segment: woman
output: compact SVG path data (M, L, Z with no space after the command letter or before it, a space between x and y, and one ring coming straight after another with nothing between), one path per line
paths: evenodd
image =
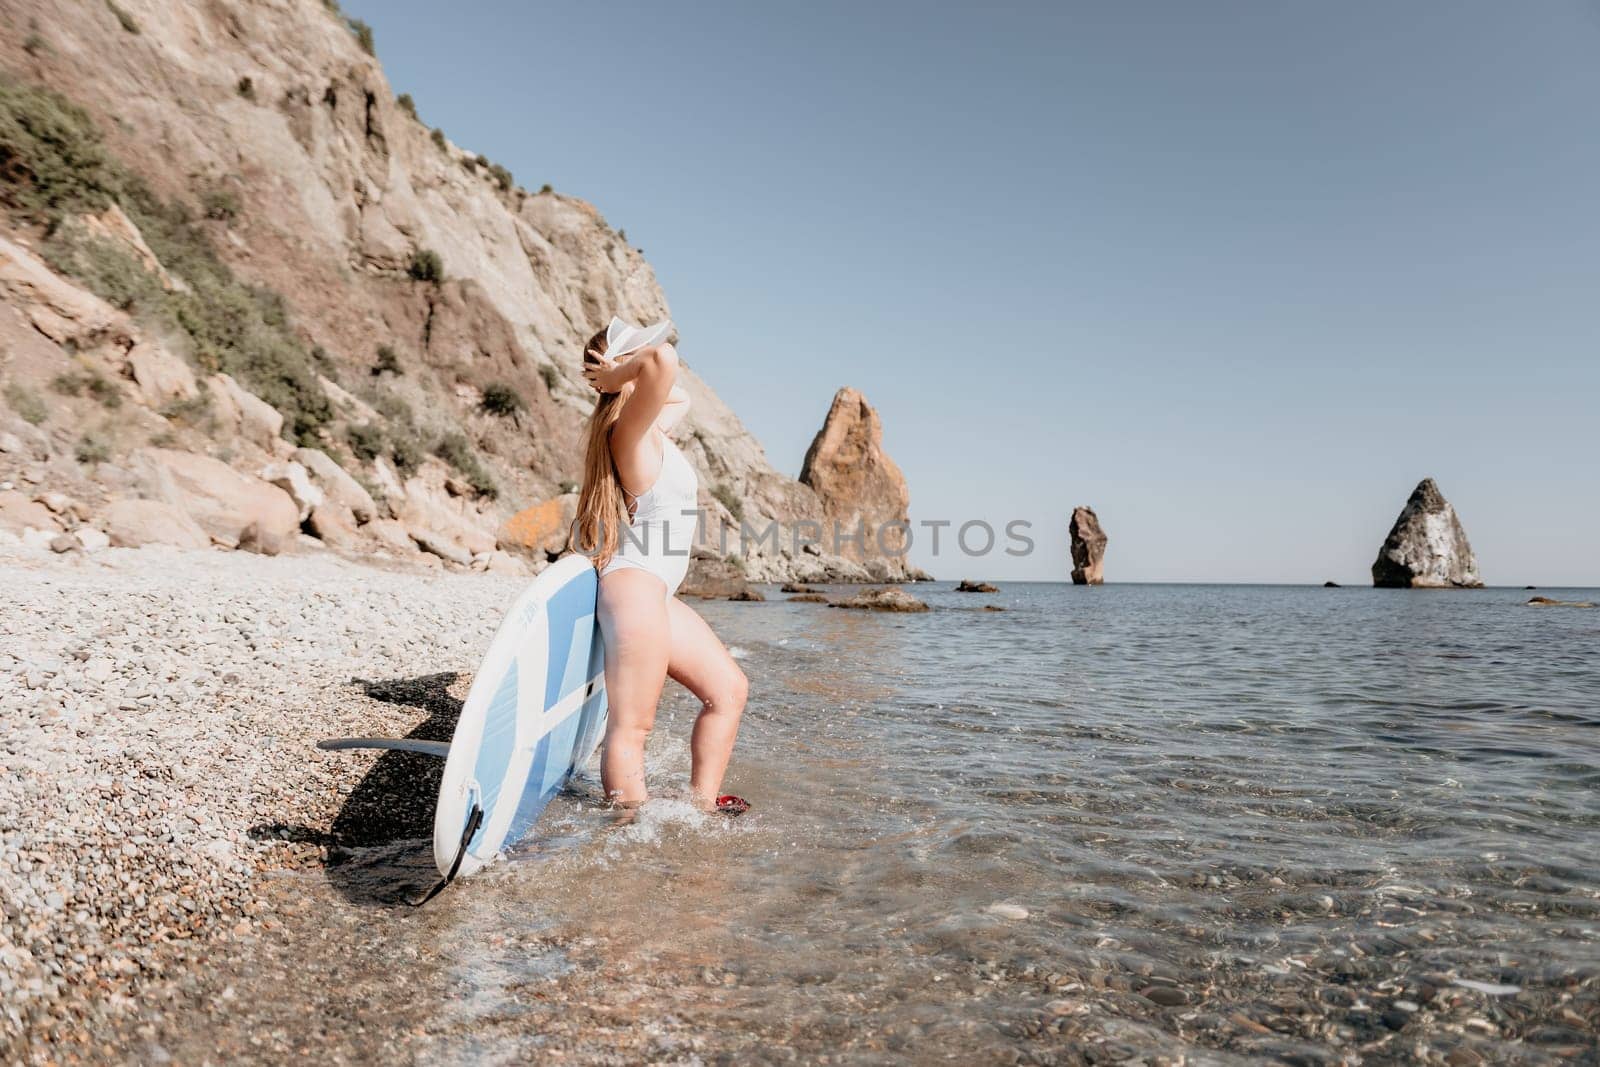
M651 344L613 360L607 357L608 331L600 331L585 346L585 377L600 395L589 424L584 481L573 534L574 546L592 557L599 572L598 617L606 652L605 679L610 710L602 755L602 784L607 796L619 807L635 808L647 799L643 753L666 677L672 677L703 703L692 733L691 799L699 809L737 814L749 808L740 798L718 796L747 697L747 678L703 619L674 595L686 574L697 517L697 474L666 432L688 412L688 395L676 383L678 358L671 344ZM612 337L625 324L613 320Z

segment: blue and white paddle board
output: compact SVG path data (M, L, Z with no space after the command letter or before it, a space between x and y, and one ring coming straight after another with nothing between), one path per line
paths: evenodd
M493 860L505 844L517 842L533 825L549 800L563 787L574 770L587 763L603 736L606 716L603 645L596 622L597 575L590 559L574 554L551 565L517 598L495 635L465 701L448 750L434 825L434 856L440 873L448 877L475 807L483 811L480 824L469 839L457 874L470 874Z

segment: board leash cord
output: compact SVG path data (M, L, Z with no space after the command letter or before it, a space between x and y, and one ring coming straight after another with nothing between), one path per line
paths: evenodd
M474 804L461 837L456 855L448 873L421 898L412 902L412 907L420 907L435 897L455 879L466 854L470 841L482 823L484 816L481 806Z

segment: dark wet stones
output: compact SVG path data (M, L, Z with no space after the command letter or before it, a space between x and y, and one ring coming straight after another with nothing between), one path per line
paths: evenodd
M1140 995L1154 1004L1164 1007L1176 1007L1190 1003L1190 996L1182 990L1171 986L1155 985L1140 990Z
M1411 1013L1397 1007L1392 1007L1384 1010L1380 1017L1383 1024L1390 1029L1397 1031L1403 1029L1412 1017Z

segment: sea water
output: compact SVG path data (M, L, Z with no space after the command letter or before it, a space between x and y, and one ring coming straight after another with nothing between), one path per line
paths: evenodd
M425 839L351 852L340 866L279 877L285 927L205 987L228 1004L173 1014L165 1039L178 1052L247 1047L252 1033L338 1061L376 1057L437 1062L919 1063L1552 1062L1594 1052L1600 1003L1600 610L1528 607L1522 589L1438 592L1243 586L1011 584L989 596L912 586L934 611L892 616L795 603L696 603L751 678L751 699L726 787L754 804L741 820L702 816L683 801L694 701L670 686L648 756L653 802L627 823L604 811L592 772L550 806L537 833L496 866L414 911L399 898L432 875ZM1540 590L1554 599L1597 599L1592 591Z

